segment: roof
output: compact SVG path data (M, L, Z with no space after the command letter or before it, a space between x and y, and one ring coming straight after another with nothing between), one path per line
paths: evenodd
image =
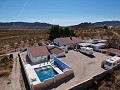
M106 40L98 39L94 39L92 40L84 40L81 42L88 43L92 43L90 44L94 43L92 44L97 43L104 43L108 41Z
M106 60L106 61L110 62L114 62L120 60L120 57L116 56L112 57L111 58Z
M29 48L30 52L33 58L34 57L43 56L50 55L50 53L47 48L46 46L36 46L38 47L33 47Z
M51 53L59 54L65 51L59 48L55 47L50 50Z
M79 43L79 45L85 47L91 45L91 43Z
M90 44L93 46L103 46L107 44L104 43L100 43L96 44Z
M87 47L81 47L81 49L92 50L93 50L93 48Z
M65 45L78 43L82 40L81 39L74 37L66 37L62 38L56 38L63 43Z

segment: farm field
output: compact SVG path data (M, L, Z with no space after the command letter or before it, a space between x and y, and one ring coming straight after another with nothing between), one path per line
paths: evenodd
M22 47L27 47L37 45L42 41L44 41L49 40L49 36L48 31L50 29L46 29L44 30L0 30L0 54L8 52L15 51L19 48ZM95 29L95 28L90 29L92 28L86 29L82 29L74 27L75 28L70 28L70 30L73 30L75 34L75 36L81 38L82 40L97 39L104 39L108 40L108 41L111 45L115 47L119 47L120 41L119 42L120 38L120 30L119 28L115 29L117 28L111 29L103 29L99 28Z
M0 51L1 55L3 53L11 52L12 51L16 51L17 48L23 47L32 46L37 43L41 41L42 40L47 40L48 37L47 30L21 30L23 31L19 30L12 30L8 31L5 30L1 31L0 32Z

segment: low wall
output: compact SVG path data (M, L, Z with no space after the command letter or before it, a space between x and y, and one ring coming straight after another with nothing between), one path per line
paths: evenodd
M116 70L120 68L120 64L119 64L115 67L113 67L113 70Z
M70 90L88 90L88 87L92 86L92 84L93 80L91 79L88 80L74 86L69 89Z
M95 81L98 81L104 78L106 74L107 75L109 73L109 69L108 71L106 71L97 75L92 78L94 82Z
M21 68L21 71L24 78L25 85L27 89L28 90L33 90L33 86L29 81L28 77L25 75L27 75L25 69L24 65L22 61L21 55L19 53L18 55Z
M65 71L64 74L64 78L72 74L73 74L73 70L71 69L72 70Z
M34 85L33 87L34 89L32 90L39 90L43 89L44 86L44 88L53 84L54 84L54 78L50 78L52 79L45 80L44 82L37 85Z
M59 80L63 79L64 75L64 73L62 74L60 74L54 77L55 78L54 83L58 82Z

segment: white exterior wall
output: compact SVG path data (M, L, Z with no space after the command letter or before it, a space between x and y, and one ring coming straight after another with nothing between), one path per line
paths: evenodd
M33 64L34 63L39 63L43 61L48 60L47 56L41 56L39 57L35 57L31 60Z
M33 59L29 49L27 49L27 54L29 57L32 62L32 58Z
M61 43L63 42L61 42L56 38L55 40L54 38L54 43L55 43L60 46L65 46Z
M49 50L55 47L55 45L47 45L47 47Z
M27 53L30 59L33 64L39 63L45 61L45 60L48 61L48 55L44 56L34 57L33 58L29 50L28 48ZM52 58L51 54L50 57L51 58Z
M60 46L62 47L58 47L66 52L68 52L68 46Z
M65 52L61 52L63 53L57 54L57 57L60 57L65 56Z

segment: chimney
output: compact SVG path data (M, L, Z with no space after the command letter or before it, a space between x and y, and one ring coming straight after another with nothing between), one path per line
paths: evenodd
M71 41L72 40L72 36L70 36Z

